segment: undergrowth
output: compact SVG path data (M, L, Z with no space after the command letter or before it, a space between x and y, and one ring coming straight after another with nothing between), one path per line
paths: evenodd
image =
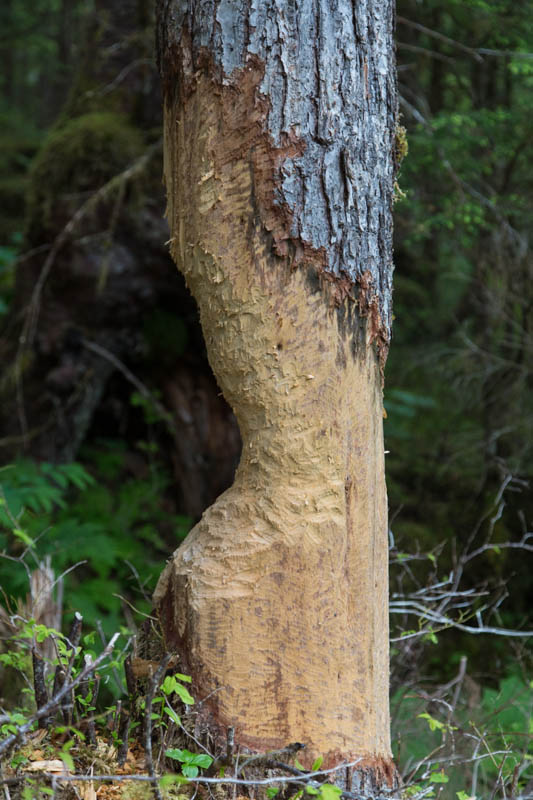
M55 792L62 798L73 780L102 782L98 797L107 798L103 786L118 785L124 797L190 796L201 786L232 791L227 780L238 780L239 792L258 793L252 769L243 769L247 756L229 746L221 753L195 734L195 714L203 699L193 697L188 688L190 679L168 653L157 663L138 658L134 644L139 613L149 616L151 591L168 550L168 538L184 538L190 521L173 513L164 501L168 478L155 456L127 471L130 454L123 446L107 443L85 453L85 464L54 465L20 461L0 470L0 575L4 607L0 611L0 662L2 693L0 716L0 759L12 800L40 798ZM488 686L469 673L466 656L459 657L453 679L439 684L433 673L431 683L411 672L396 689L391 700L394 756L405 785L390 797L456 800L533 797L533 685L527 646L514 646L514 665L506 676ZM463 590L453 574L438 575L438 552L407 554L391 545L391 557L401 591L392 594L391 609L402 618L393 640L393 666L398 674L411 649L434 647L446 630L455 626L469 629L498 613L500 602L493 604L485 591ZM273 777L265 791L269 800L319 795L321 800L337 800L341 792L318 760L307 773L291 749L286 749L287 773ZM488 509L482 543L473 534L454 560L456 577L476 554L507 546L492 544L494 509ZM414 581L413 560L430 567L424 586L406 587L406 575ZM129 784L106 783L110 775L129 775ZM510 480L495 500L498 509ZM418 621L416 630L404 626L414 618ZM360 800L346 791L344 800ZM71 620L67 635L62 627ZM94 794L77 794L94 800ZM270 763L264 753L262 766Z
M67 616L78 610L93 630L99 620L105 635L111 635L123 622L123 606L129 604L143 612L150 611L150 596L170 549L169 542L178 544L190 529L190 519L176 513L164 500L170 481L168 474L156 459L135 462L135 470L127 468L132 456L123 445L103 441L99 446L85 451L85 466L79 463L58 465L21 460L0 470L0 554L0 583L8 611L27 590L28 569L22 556L26 553L28 563L34 567L47 556L51 557L57 575L69 570L64 577L64 594Z

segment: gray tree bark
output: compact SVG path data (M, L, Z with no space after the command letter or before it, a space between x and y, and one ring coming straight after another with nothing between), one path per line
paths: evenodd
M210 695L202 711L215 738L223 742L228 726L234 727L239 745L256 751L280 747L294 741L305 742L309 760L320 754L328 766L353 763L340 780L345 786L378 794L397 780L390 752L388 702L387 529L382 428L382 372L390 339L392 262L392 196L396 165L395 142L396 106L392 0L160 0L158 7L158 51L165 103L165 168L172 253L198 303L210 361L225 396L236 413L243 440L243 453L234 485L210 508L168 565L155 593L168 649L179 653L200 697Z

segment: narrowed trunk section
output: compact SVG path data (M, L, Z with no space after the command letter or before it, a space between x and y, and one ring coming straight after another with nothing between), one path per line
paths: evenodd
M202 706L212 733L224 741L229 725L239 745L257 751L276 749L298 740L306 745L304 764L321 755L326 767L355 762L341 781L349 788L392 786L395 776L390 754L388 698L387 514L382 427L382 369L389 340L391 267L391 202L394 167L394 95L391 4L384 2L275 2L234 4L222 1L217 4L177 2L159 3L159 47L165 97L165 167L172 254L198 303L210 361L225 398L236 412L244 444L234 485L211 506L170 561L153 597L161 617L167 648L179 653L200 697L209 697Z

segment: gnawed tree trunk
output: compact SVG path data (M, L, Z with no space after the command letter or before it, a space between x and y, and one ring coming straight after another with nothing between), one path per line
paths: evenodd
M198 303L211 365L237 417L243 440L243 453L234 484L208 510L166 567L155 594L168 649L179 652L209 715L210 729L223 740L232 725L239 745L262 752L296 741L305 742L307 763L321 754L327 767L360 759L344 780L348 786L388 787L396 780L390 752L388 703L387 516L382 428L382 372L390 336L391 260L391 207L394 173L395 95L391 0L317 0L299 3L280 0L227 2L164 0L159 3L159 52L165 99L165 168L172 253Z

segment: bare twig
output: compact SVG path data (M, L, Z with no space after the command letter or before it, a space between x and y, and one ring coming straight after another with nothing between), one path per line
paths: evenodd
M152 704L155 694L160 683L163 678L168 665L172 657L168 652L163 658L158 668L151 679L145 699L145 758L147 771L151 779L156 800L162 800L162 796L159 787L159 783L154 771L152 752Z
M120 741L117 756L117 762L119 766L123 766L126 762L128 750L128 740L131 717L129 713L126 709L122 709L119 720L117 733Z
M235 731L234 727L230 726L227 730L227 739L226 756L226 760L227 764L232 764L235 743L235 739L234 737Z
M3 772L1 762L0 764L0 781L3 785L4 794L5 800L11 800L11 796L9 790L8 785L4 780Z
M71 669L73 660L76 654L75 652L80 642L83 618L79 612L75 612L73 621L68 635L66 639L69 646L73 651L70 658L69 669Z
M139 66L154 66L153 59L140 58L131 62L124 67L113 80L113 81L102 88L91 92L87 92L88 97L95 95L104 96L113 91L127 76L134 69Z
M89 350L99 355L113 365L137 390L144 398L150 402L167 425L172 433L176 434L177 430L174 420L172 416L150 391L147 386L138 379L125 364L110 351L98 344L88 340L82 340L82 344Z
M80 715L84 720L84 725L86 732L88 742L92 745L96 745L96 731L94 718L92 714L87 715L87 707L90 703L91 707L94 707L95 698L94 695L94 687L92 693L90 686L89 676L80 683L80 694L85 704L78 704L80 709ZM84 657L85 664L88 665L93 661L91 655L87 654Z
M137 685L137 681L132 668L132 658L131 654L128 654L124 662L124 669L129 700L130 712L135 718L136 714L136 703L138 694Z
M440 40L454 48L466 53L479 62L483 62L483 59L478 50L467 46L439 32L429 28L421 24L408 19L402 16L397 16L396 19L397 23L410 27L423 33L433 38Z
M49 701L48 693L46 689L45 680L45 662L39 655L34 648L32 652L33 676L35 701L38 712L42 708L46 706ZM45 728L48 728L51 720L47 718L43 718L43 724Z

